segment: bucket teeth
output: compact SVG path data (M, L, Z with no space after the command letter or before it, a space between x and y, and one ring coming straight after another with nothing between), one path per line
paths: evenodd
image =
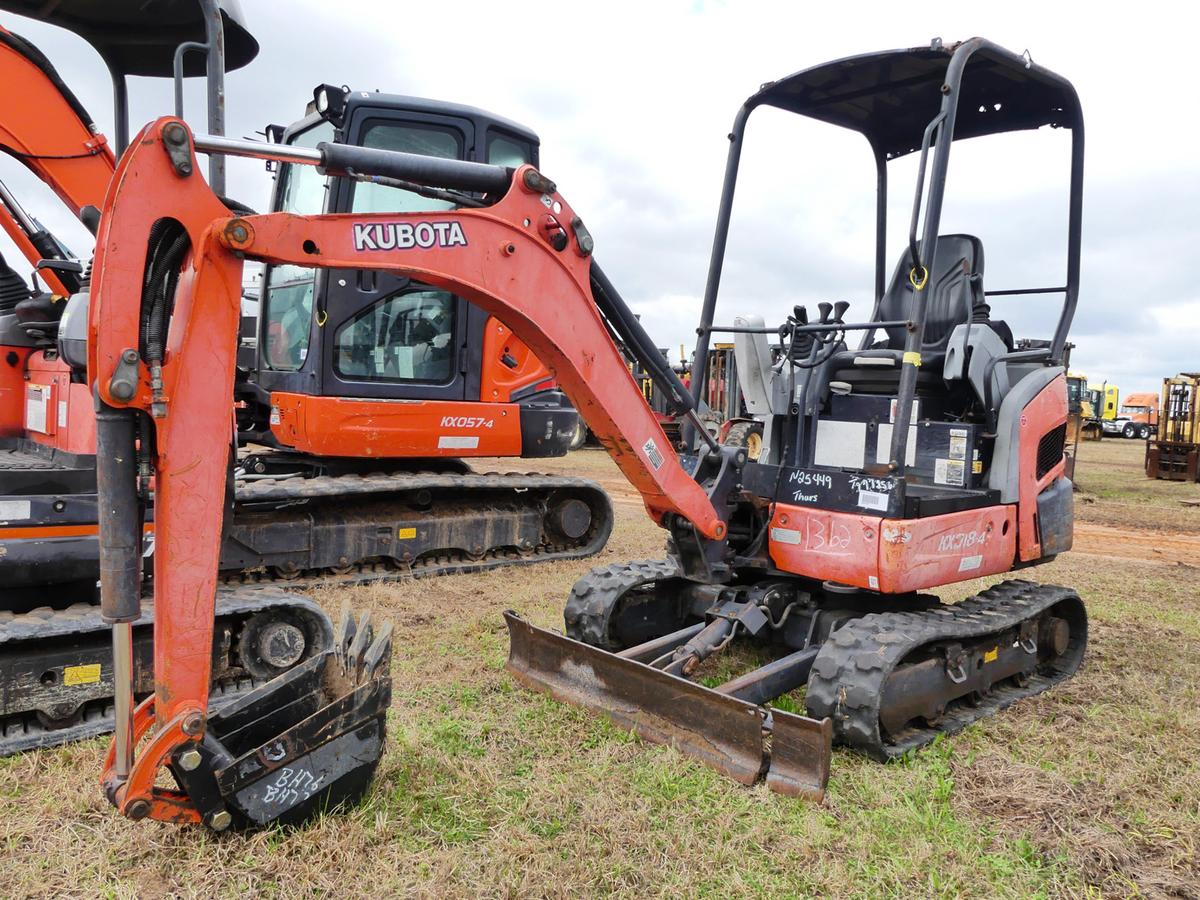
M364 678L372 678L379 667L390 660L393 628L393 623L388 620L380 630L363 656L362 665L362 673Z
M360 617L349 645L344 652L343 662L348 672L357 672L361 667L362 658L372 639L372 630L370 622L370 611L364 611Z
M339 617L335 632L333 646L344 655L355 635L355 624L352 611L348 602L344 602Z

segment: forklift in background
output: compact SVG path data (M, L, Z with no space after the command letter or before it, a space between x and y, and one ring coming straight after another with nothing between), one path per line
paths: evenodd
M1200 481L1200 373L1182 373L1164 380L1156 434L1147 444L1145 463L1147 476L1156 479L1195 482Z

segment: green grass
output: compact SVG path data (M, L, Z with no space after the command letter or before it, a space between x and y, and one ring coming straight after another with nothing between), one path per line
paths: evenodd
M320 594L317 599L334 611L344 598L396 621L395 683L387 749L366 802L343 815L329 815L302 829L215 836L200 830L122 820L102 799L96 780L105 746L101 740L0 760L0 855L6 896L346 897L351 896L1014 897L1195 894L1200 869L1200 579L1178 567L1070 554L1025 576L1076 587L1089 605L1093 640L1082 671L1072 680L892 765L836 750L827 801L819 806L738 784L666 747L647 744L603 718L520 688L503 669L508 643L499 613L514 607L536 624L558 627L565 593L590 566L661 554L662 536L635 503L618 503L618 526L609 549L597 560ZM705 683L720 683L756 661L756 653L740 650L704 668ZM612 466L600 454L582 454L570 467L612 478ZM802 691L777 699L779 709L803 712ZM956 599L982 586L970 582L941 592Z

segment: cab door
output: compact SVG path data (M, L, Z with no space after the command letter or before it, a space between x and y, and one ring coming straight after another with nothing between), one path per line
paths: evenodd
M466 302L452 294L410 282L407 278L376 270L329 269L317 303L316 321L321 331L321 393L327 396L437 400L463 400L468 394L470 308ZM359 106L347 124L347 142L368 147L464 160L475 144L474 126L469 119ZM431 211L453 207L449 202L425 198L406 190L336 178L329 211L363 213Z

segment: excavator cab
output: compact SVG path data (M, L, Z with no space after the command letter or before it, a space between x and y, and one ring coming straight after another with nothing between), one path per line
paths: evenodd
M500 455L561 456L568 451L579 418L545 367L505 325L462 298L400 276L368 269L321 269L268 265L264 272L255 370L246 380L249 415L243 415L243 432L260 442L297 453L324 456L423 457L425 462ZM322 141L506 166L538 165L539 137L525 126L475 108L446 102L319 85L306 117L279 133L283 145L312 148ZM330 178L307 166L284 163L277 175L271 210L302 215L434 211L453 208L454 202L378 179ZM388 229L363 236L366 245L384 249L411 238ZM369 418L374 438L365 448L357 424ZM414 244L436 234L411 236ZM404 401L401 408L380 401Z

